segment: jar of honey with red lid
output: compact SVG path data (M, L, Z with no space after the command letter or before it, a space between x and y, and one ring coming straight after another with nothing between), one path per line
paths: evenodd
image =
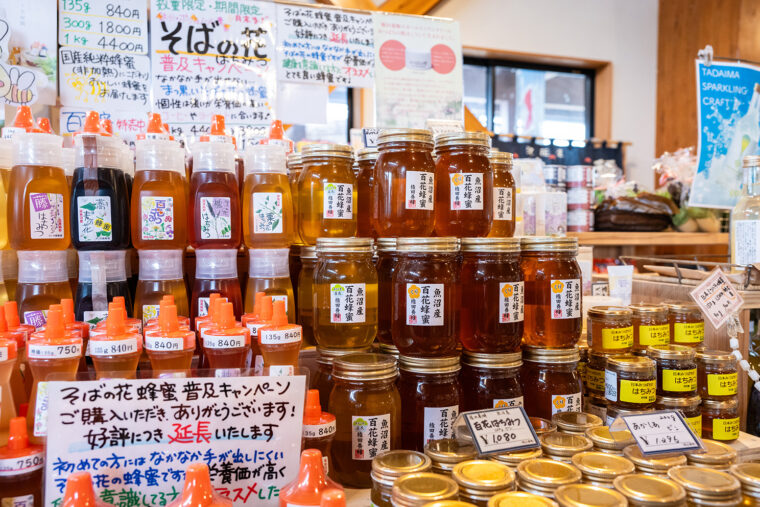
M528 415L532 417L538 417L551 420L553 415L560 412L582 412L582 383L577 369L577 365L580 358L578 348L552 349L527 346L523 350L523 364L520 374L520 378L524 399L524 406Z

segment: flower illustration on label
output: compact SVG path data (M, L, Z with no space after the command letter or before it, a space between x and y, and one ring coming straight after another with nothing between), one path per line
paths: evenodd
M453 185L458 186L462 184L464 180L464 179L462 174L457 174L452 177L451 181Z
M553 401L553 403L558 410L564 408L566 403L566 399L563 397L556 397Z
M421 292L420 288L415 285L413 285L409 287L408 292L409 296L414 299L418 298L420 296Z
M506 283L502 289L502 292L505 297L512 297L514 293L514 289L513 289L512 285Z
M556 294L558 294L562 292L564 288L564 284L561 281L557 280L552 283L551 287L552 291Z

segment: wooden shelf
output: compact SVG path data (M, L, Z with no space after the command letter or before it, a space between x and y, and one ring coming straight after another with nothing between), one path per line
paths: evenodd
M597 246L679 246L702 245L727 245L729 240L729 233L685 233L664 231L666 232L596 232L568 233L568 237L577 237L580 245Z

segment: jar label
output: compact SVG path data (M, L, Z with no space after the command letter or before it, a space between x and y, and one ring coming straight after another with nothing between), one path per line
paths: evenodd
M588 389L593 390L599 392L605 391L605 370L598 370L587 366L586 371L586 385Z
M573 393L571 394L551 395L552 415L562 412L582 412L582 397L581 393Z
M524 282L518 282L514 283L499 283L499 323L523 322L524 317Z
M203 338L203 343L205 348L215 349L238 348L246 347L245 335L212 335L206 334Z
M46 320L47 310L36 310L34 311L27 311L23 312L23 319L25 324L31 325L37 328L44 326L46 324Z
M581 379L585 386L586 380L586 371L587 363L584 361L579 361L577 366L577 370L579 375Z
M99 356L122 355L134 353L138 352L138 346L137 339L134 337L118 340L90 340L89 343L90 356Z
M283 215L282 194L278 192L255 192L252 196L252 203L254 223L253 234L274 234L283 232Z
M639 344L647 346L656 345L666 345L670 343L669 328L668 323L663 325L643 325L639 326Z
M111 202L111 198L107 196L79 196L77 199L77 207L78 233L80 241L95 242L110 241L112 237Z
M605 370L604 376L605 380L605 398L611 401L616 402L618 398L617 383L617 373L609 370Z
M63 195L55 193L29 193L30 205L29 210L30 218L30 235L31 239L57 239L64 238L64 208Z
M619 349L630 348L633 344L633 326L621 328L602 328L602 345L603 349Z
M141 234L141 240L173 240L175 229L173 207L173 197L143 196L141 200L142 229ZM181 227L185 227L185 224L180 224Z
M493 220L506 221L513 219L512 201L513 199L512 194L513 190L509 187L493 187Z
M344 323L348 324L365 322L366 301L366 291L364 283L346 283L342 284L334 283L330 285L331 311L330 317L332 323Z
M150 334L146 334L145 339L145 349L152 351L179 351L184 349L184 339L181 337L169 337L151 336Z
M29 455L11 458L0 459L0 475L5 477L29 473L43 468L44 464L44 452L38 452Z
M693 323L675 323L674 328L674 343L699 343L704 341L704 322L697 322Z
M560 319L581 318L581 284L579 279L566 279L564 280L551 280L551 319Z
M736 395L738 392L738 373L734 372L735 373L719 374L708 374L707 377L708 395L715 396L723 396Z
M329 182L324 184L323 203L323 219L336 219L351 220L353 217L353 185L344 183L331 183Z
M352 444L352 458L355 460L371 460L377 455L390 449L391 427L391 414L380 414L382 415L352 416L351 420Z
M252 339L257 338L258 338L258 330L267 325L264 323L247 323L246 326L249 330Z
M80 343L61 345L42 345L29 343L27 347L27 353L29 358L42 359L58 359L77 358L82 355L82 344Z
M406 324L410 326L443 326L444 310L444 284L420 284L406 283Z
M142 305L142 320L144 327L149 320L159 317L160 305Z
M434 173L422 171L406 171L406 191L405 195L406 209L413 210L434 210Z
M34 507L34 495L23 495L25 496L7 497L0 499L0 507ZM0 471L0 477L2 474Z
M735 264L744 265L748 265L760 262L760 220L737 220L733 222L734 227L733 242L731 246L731 252L735 254Z
M302 329L299 325L292 328L283 330L261 330L260 335L260 344L273 344L271 345L296 343L302 341Z
M725 419L713 419L713 440L734 440L739 437L740 427L740 417Z
M423 446L432 440L453 438L453 432L454 422L459 412L459 405L444 407L424 407L424 423Z
M453 173L449 175L450 181L450 209L458 211L461 210L483 210L483 173Z
M95 329L96 325L107 318L108 311L83 311L83 321L88 324L91 330Z
M329 421L331 422L321 424L311 425L303 424L303 438L321 438L326 437L332 435L336 433L336 420Z
M493 399L493 408L500 408L519 407L524 406L524 397L520 396L515 398L507 399Z
M230 239L232 231L231 217L232 217L230 201L230 197L200 197L200 206L199 219L200 223L201 239Z
M8 347L7 346L5 347L0 347L0 362L5 361L7 361L9 357Z
M697 369L679 370L662 369L662 381L663 391L680 392L685 392L696 391L697 387Z
M37 395L36 404L34 408L34 416L33 435L36 436L43 437L47 435L47 414L49 402L48 387L48 381L39 381L37 388Z
M276 377L285 376L291 376L295 374L295 369L293 365L270 365L269 368L268 376Z
M608 369L605 373L605 397L609 400L615 402L621 402L647 404L654 403L656 399L656 380L631 381L633 380L620 379L618 391L618 382L617 373Z
M701 414L694 417L684 417L686 422L691 428L697 436L701 438L702 434L702 416Z
M199 297L197 303L198 306L197 311L197 317L203 317L208 315L209 310L210 298L208 297Z

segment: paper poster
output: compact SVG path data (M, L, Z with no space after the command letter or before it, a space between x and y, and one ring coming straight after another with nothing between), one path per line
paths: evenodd
M293 5L277 4L277 77L279 81L288 81L306 83L320 83L335 86L370 87L374 85L373 75L375 57L372 15L355 12Z
M522 69L517 69L516 74L516 133L520 135L529 136L540 136L544 118L545 100L545 71L541 71Z
M203 134L203 126L209 126L213 114L225 114L227 126L246 125L244 133L254 135L259 129L263 135L271 121L275 78L273 62L275 55L273 28L275 9L273 3L253 0L221 0L213 2L178 2L162 0L151 0L151 45L152 83L154 111L161 113L163 120L171 126L173 135L192 136Z
M37 73L18 66L8 64L9 51L8 50L8 42L10 38L10 31L8 22L0 16L0 109L4 109L3 103L15 106L35 103L38 99L37 82L39 81Z
M463 120L463 79L461 46L458 22L427 17L398 15L375 12L373 18L376 57L375 74L375 110L376 124L386 127L424 128L428 119L450 120Z
M730 209L735 205L741 193L743 156L760 154L760 67L744 63L714 62L708 66L696 61L699 134L698 157L698 169L693 181L689 202L689 206Z
M68 475L75 471L87 471L92 474L96 495L104 502L117 505L166 505L177 499L182 489L187 466L193 463L203 463L209 466L212 484L218 493L232 500L235 506L279 506L279 490L297 476L301 444L301 430L305 392L305 376L277 377L157 379L48 382L47 435L66 435L66 438L48 438L45 477L45 505L59 505Z
M137 134L145 132L147 125L147 114L142 111L121 111L98 107L87 108L69 107L64 106L60 108L60 134L72 134L79 131L83 128L85 119L88 111L93 110L97 111L101 119L109 119L112 121L114 132L128 144L133 145L136 139Z
M147 54L148 47L147 0L120 0L116 2L97 0L58 0L59 28L59 44L66 46L122 53Z

